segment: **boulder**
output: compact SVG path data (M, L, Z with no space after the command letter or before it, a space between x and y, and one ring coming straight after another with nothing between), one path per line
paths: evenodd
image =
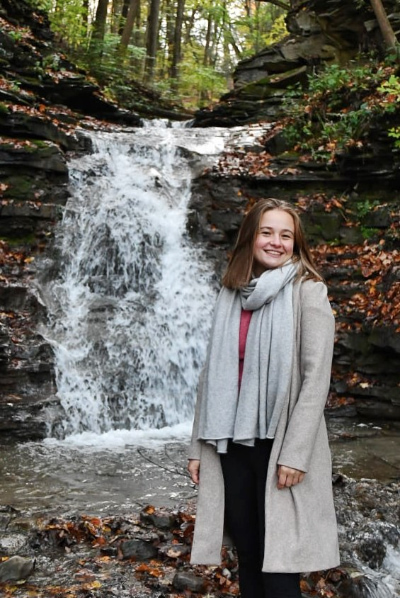
M35 560L16 555L11 557L7 560L0 563L0 582L17 581L25 580L26 578L30 576L34 569L35 565Z
M200 593L205 591L205 581L200 577L191 572L181 571L175 574L172 584L175 589L181 592L189 591L192 592Z
M156 557L158 552L157 548L150 542L140 539L130 539L122 542L119 547L122 559L133 559L137 560L142 561L148 560Z

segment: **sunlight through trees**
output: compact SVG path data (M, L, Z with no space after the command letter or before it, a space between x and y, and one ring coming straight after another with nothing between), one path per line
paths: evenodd
M287 33L284 19L288 6L283 2L257 2L251 0L142 0L30 0L34 4L48 13L56 37L63 45L68 55L93 74L116 100L127 94L132 80L152 85L166 97L173 100L178 99L188 107L196 107L208 104L228 90L231 84L230 75L237 61L258 52L267 45L282 38Z

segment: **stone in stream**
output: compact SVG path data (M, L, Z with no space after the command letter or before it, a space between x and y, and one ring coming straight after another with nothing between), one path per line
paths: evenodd
M35 566L35 559L26 558L16 555L11 557L7 560L0 563L0 582L13 581L17 581L26 579L32 572Z
M373 569L378 569L382 566L386 553L386 548L385 541L378 533L370 534L365 534L365 537L357 542L356 552L363 562Z
M177 524L177 518L176 514L167 511L162 509L156 509L151 506L149 506L142 510L140 514L140 518L143 523L150 524L158 529L165 530L170 530L174 528Z
M175 589L179 591L184 591L188 590L194 592L203 592L205 589L205 583L203 579L193 573L189 572L182 571L175 574L172 584Z
M140 561L147 560L153 558L157 555L158 551L156 547L150 542L144 540L138 539L133 539L122 542L119 548L120 553L122 559L128 559L133 558Z

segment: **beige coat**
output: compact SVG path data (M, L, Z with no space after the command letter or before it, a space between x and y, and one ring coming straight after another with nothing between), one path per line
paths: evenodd
M336 522L333 501L331 475L331 460L325 421L323 413L329 388L334 334L334 320L328 299L326 286L321 282L308 280L294 285L293 297L295 341L290 393L281 415L272 449L266 485L265 510L265 549L263 571L283 573L314 571L339 566L339 555ZM188 457L192 459L200 459L200 479L195 530L191 560L192 564L219 564L224 528L224 485L219 456L213 447L197 439L198 414L201 408L197 400L192 440ZM277 467L281 464L307 472L303 481L294 487L281 490L277 489Z

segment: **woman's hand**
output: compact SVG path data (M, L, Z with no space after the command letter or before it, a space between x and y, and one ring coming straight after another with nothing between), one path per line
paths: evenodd
M187 470L188 468L188 470L193 483L198 484L199 484L200 461L201 460L193 459L189 459Z
M277 488L282 489L297 485L304 479L305 473L299 470L282 465L279 465L277 474L278 478Z

